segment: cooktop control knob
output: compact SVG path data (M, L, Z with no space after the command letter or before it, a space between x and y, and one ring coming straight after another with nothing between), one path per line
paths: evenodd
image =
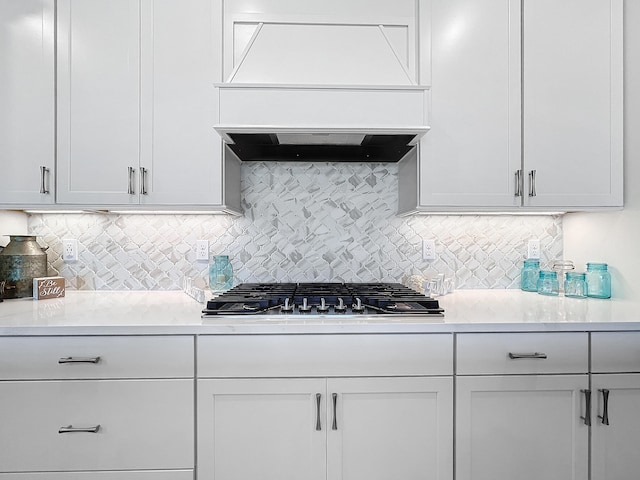
M356 297L356 304L355 302L352 306L352 310L357 313L362 313L364 310L361 300L359 297Z
M320 303L317 308L318 312L326 312L329 310L329 306L326 303L325 298L321 298L320 301Z
M285 298L284 306L283 304L281 307L281 311L285 313L289 313L293 312L293 305L290 303L289 298Z
M336 312L341 313L345 313L347 308L342 298L338 298L338 302L336 306L334 307Z
M300 312L305 313L307 313L311 311L311 305L308 304L308 300L305 296L305 299L304 297L302 303L299 307Z

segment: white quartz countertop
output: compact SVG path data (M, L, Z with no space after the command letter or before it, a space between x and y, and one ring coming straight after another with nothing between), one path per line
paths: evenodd
M266 319L244 318L200 318L204 306L180 291L67 291L65 298L45 300L21 299L6 300L0 304L0 335L68 335L213 334L334 333L399 333L468 332L640 330L640 302L618 299L575 299L560 297L547 297L518 290L458 290L452 294L437 298L445 312L444 318L404 318L348 317L330 316L305 319L282 317Z

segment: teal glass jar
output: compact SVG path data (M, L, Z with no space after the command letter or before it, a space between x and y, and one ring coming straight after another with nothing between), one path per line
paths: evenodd
M587 297L602 298L606 299L611 297L611 276L608 270L608 265L605 263L587 263L586 281L587 285Z
M538 294L555 296L559 295L559 284L557 274L555 271L551 271L541 270L539 278L537 284L537 290Z
M232 265L227 255L215 255L211 257L209 265L209 284L211 292L223 292L230 289L233 284L233 270Z
M587 298L587 290L586 277L585 273L571 272L567 272L564 285L564 292L566 297L577 298Z
M535 259L528 259L524 261L524 263L521 272L521 290L526 291L533 292L537 292L537 285L539 277L540 271L540 267L539 260Z

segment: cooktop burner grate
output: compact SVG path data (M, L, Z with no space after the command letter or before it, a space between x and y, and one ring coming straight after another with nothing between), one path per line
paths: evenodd
M245 283L237 286L217 297L207 302L207 308L203 310L203 316L268 315L427 315L443 316L437 300L423 295L399 283Z

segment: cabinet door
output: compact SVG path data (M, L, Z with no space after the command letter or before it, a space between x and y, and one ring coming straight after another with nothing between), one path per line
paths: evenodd
M581 207L596 206L622 206L622 161L622 64L623 0L524 0L523 15L523 147L525 177L535 170L535 196L529 196L529 184L525 190L526 203L531 206Z
M48 204L54 201L54 55L54 0L0 0L0 102L0 155L2 172L0 176L0 204Z
M520 2L515 0L432 0L421 3L424 33L421 40L422 84L431 84L431 129L423 138L419 146L419 202L421 206L490 207L504 207L519 206L521 201L515 194L515 175L521 164L520 137Z
M326 437L327 425L324 421L326 379L212 379L198 381L198 479L203 480L300 480L326 480Z
M396 478L406 480L450 480L453 476L453 377L441 377L425 378L348 378L328 380L328 414L326 423L329 427L328 434L328 480L386 480Z
M592 390L595 397L592 436L592 478L600 480L625 480L635 477L640 470L640 458L638 454L638 445L640 441L640 414L640 374L615 374L603 375L597 374L592 377ZM605 398L602 390L608 390L606 424L605 423Z
M140 168L145 170L144 187L140 200L142 204L161 204L178 205L187 204L220 205L222 201L223 178L221 138L213 129L215 122L214 82L222 82L222 8L220 0L142 0L141 86L141 153Z
M138 192L140 84L140 9L139 0L59 0L57 16L57 76L58 162L57 194L58 204L138 204Z
M457 377L456 420L456 479L461 480L511 480L515 478L522 480L583 480L587 478L588 468L588 427L581 418L586 410L584 395L581 390L588 388L588 375L568 376L529 376Z

